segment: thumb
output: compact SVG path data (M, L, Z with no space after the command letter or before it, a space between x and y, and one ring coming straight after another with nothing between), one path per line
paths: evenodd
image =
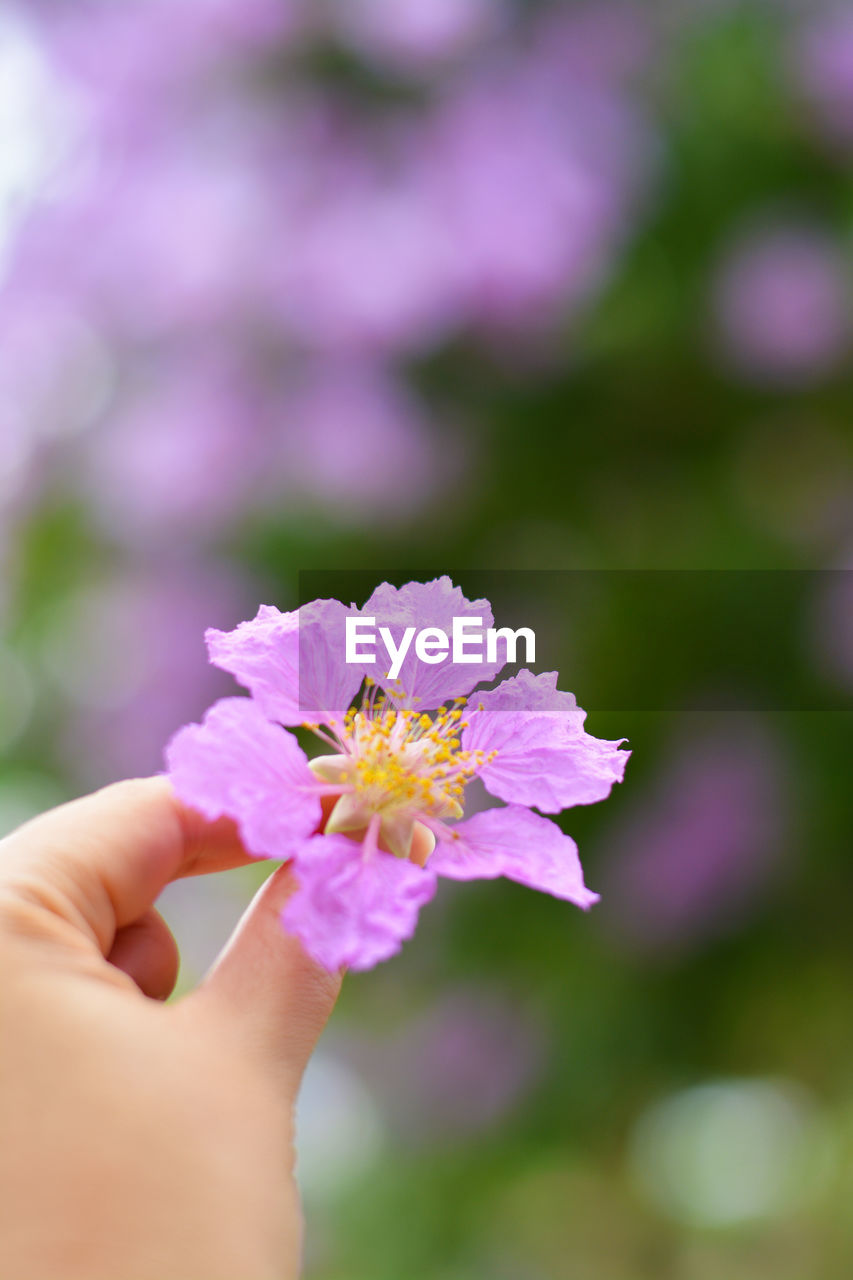
M280 918L287 899L297 889L292 864L284 864L272 874L257 893L217 961L200 986L188 998L205 1017L218 1021L228 1041L240 1040L247 1052L261 1061L266 1069L282 1076L295 1094L309 1059L331 1013L340 990L342 974L329 972L309 957L298 940L284 931Z

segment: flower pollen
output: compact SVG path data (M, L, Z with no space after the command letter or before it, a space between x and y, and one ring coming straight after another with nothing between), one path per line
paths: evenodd
M399 704L406 699L401 688L390 698L369 678L360 704L347 711L341 731L334 733L341 753L312 760L311 769L325 781L340 788L341 796L326 825L326 831L350 832L363 830L378 818L379 838L389 851L408 858L414 824L418 820L433 828L462 816L462 798L466 784L486 760L497 754L462 749L459 735L469 722L463 720L464 696L438 708L434 716ZM307 726L324 739L326 734L315 725Z

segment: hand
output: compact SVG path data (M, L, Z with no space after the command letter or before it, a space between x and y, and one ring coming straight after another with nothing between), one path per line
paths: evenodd
M152 905L165 885L175 878L234 867L249 862L230 822L210 824L180 805L164 778L120 783L37 818L0 843L0 1275L5 1280L283 1280L299 1275L300 1215L292 1173L293 1106L304 1068L335 1001L340 979L317 967L282 930L278 915L292 885L288 866L280 867L264 885L211 973L193 993L175 1004L163 1004L177 979L178 955L172 935Z

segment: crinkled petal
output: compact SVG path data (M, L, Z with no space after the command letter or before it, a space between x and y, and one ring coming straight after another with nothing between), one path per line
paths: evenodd
M551 716L554 723L558 721L573 733L581 729L586 715L578 706L574 695L557 689L557 672L547 672L536 675L525 668L516 675L505 680L493 690L480 693L476 701L477 708L482 704L483 709L492 713L507 712L513 715L523 712ZM476 708L472 699L471 712L475 712Z
M234 675L251 693L269 718L291 726L308 722L325 723L340 722L362 683L363 670L345 663L345 618L358 612L332 599L314 601L298 610L284 613L273 606L261 606L255 619L242 623L230 633L209 629L205 637L211 662Z
M376 619L376 663L365 668L366 673L387 691L392 693L399 704L421 710L434 709L446 702L469 693L478 683L492 679L504 668L503 645L498 646L499 661L489 664L484 661L457 663L452 661L453 617L480 619L484 629L492 627L494 621L491 606L487 600L468 601L447 575L427 583L411 582L398 589L384 582L375 590L361 612ZM429 664L416 657L414 638L403 662L396 687L404 696L395 693L395 687L388 677L389 662L385 647L378 635L379 627L387 627L391 632L395 646L399 646L406 629L440 628L451 640L451 654L440 663ZM477 631L468 637L467 654L485 656L485 641L478 647L474 642Z
M323 835L306 842L296 854L296 871L299 887L286 905L282 918L286 930L299 938L308 954L331 972L345 965L356 970L368 969L398 952L403 941L413 935L420 909L435 894L436 875L409 862L378 850L365 859L360 843L341 835Z
M202 723L185 726L174 735L166 749L167 770L180 800L213 820L226 814L237 822L246 850L255 856L283 859L316 830L322 818L317 779L310 771L305 754L292 734L270 722L251 698L236 697L218 701L207 712Z
M440 875L459 880L504 877L571 902L585 909L598 902L598 895L586 888L575 842L553 822L520 806L512 805L481 812L454 828L454 838L441 841L429 860L429 868Z
M465 711L468 727L461 733L462 749L483 752L484 759L477 772L488 790L496 797L510 803L534 806L551 814L573 805L594 803L608 796L614 782L621 781L630 752L619 750L622 741L603 741L584 732L585 713L578 708L573 695L556 690L557 673L534 674L525 670L484 694Z

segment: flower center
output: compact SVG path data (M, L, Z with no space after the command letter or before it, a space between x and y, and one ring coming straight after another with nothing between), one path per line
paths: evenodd
M413 825L417 819L440 821L461 818L464 787L484 760L484 752L462 750L459 734L468 725L462 718L466 699L460 697L450 706L440 707L434 717L393 703L369 679L361 705L350 709L338 738L343 754L317 758L310 763L313 771L326 782L341 787L342 794L326 825L326 831L353 831L363 829L377 814L381 819L381 837L390 851L408 858Z
M351 780L357 795L362 796L375 813L413 808L423 813L440 817L462 816L460 803L465 784L475 771L477 763L470 752L461 750L458 734L463 726L461 708L441 708L434 720L426 714L391 707L377 717L366 716L362 710L352 714L347 730L354 766Z

